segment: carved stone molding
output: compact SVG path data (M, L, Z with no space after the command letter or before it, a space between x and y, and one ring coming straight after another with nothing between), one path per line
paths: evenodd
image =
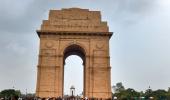
M104 46L105 45L101 42L100 42L96 44L96 48L98 49L102 49Z
M49 41L45 43L45 46L48 48L52 48L54 44L52 43L54 42Z

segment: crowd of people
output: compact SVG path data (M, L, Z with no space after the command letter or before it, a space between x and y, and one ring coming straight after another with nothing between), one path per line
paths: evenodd
M12 97L10 98L0 98L0 100L64 100L60 97L56 97L58 98L53 97L49 98L51 97L47 98L43 98L37 97Z
M88 97L82 98L71 97L67 98L55 97L42 98L38 97L23 97L25 98L17 97L19 98L15 97L11 97L13 98L0 98L0 100L112 100L110 99L95 98L86 98Z

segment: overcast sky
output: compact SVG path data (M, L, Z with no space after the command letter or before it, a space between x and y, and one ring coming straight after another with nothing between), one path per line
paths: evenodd
M1 45L0 53L0 90L9 88L13 88L18 89L25 93L27 88L27 92L35 92L36 82L36 76L38 56L39 44L39 39L35 31L40 27L42 20L48 18L48 14L50 9L57 9L75 7L101 11L102 15L102 20L107 21L111 32L114 32L114 34L110 40L110 54L111 59L112 75L111 79L112 85L116 84L118 82L122 82L126 88L133 88L139 91L146 90L150 86L153 90L160 89L167 89L170 85L170 39L170 0L23 0L1 0L0 5L0 47ZM66 64L65 77L68 81L65 80L65 92L68 93L70 85L75 85L77 90L76 94L80 93L82 90L83 83L81 78L83 77L83 72L82 61L79 57L71 56L66 60L67 66ZM76 73L81 75L71 75L71 73ZM73 58L77 59L76 62Z

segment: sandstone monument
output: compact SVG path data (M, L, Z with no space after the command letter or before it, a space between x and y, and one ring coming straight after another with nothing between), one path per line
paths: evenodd
M63 97L64 79L64 70L65 60L68 56L73 55L77 55L81 57L83 61L84 68L83 79L84 77L83 86L83 96L90 98L111 98L112 94L111 93L111 69L110 65L109 46L109 40L112 36L112 32L109 32L109 29L107 25L107 22L101 21L101 15L99 11L89 11L88 9L72 8L67 9L55 10L50 10L48 20L43 20L40 30L37 30L37 33L40 39L40 48L39 55L37 81L36 92L36 96L41 97Z

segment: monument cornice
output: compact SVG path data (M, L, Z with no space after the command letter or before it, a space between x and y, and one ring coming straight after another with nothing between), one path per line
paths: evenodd
M81 36L79 35L88 36L109 36L109 39L113 34L113 32L86 32L82 31L84 32L78 31L50 31L42 30L38 30L36 31L39 37L41 36L39 35L74 35Z

